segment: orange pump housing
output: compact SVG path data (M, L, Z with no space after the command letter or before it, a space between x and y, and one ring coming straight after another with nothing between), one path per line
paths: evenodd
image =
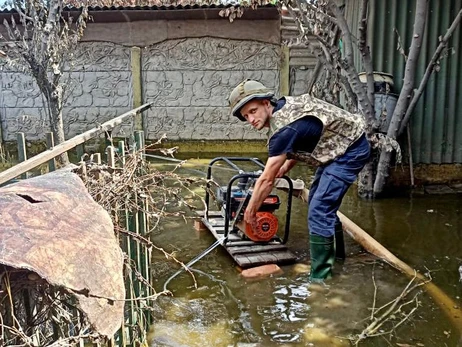
M276 234L278 230L278 220L276 216L270 212L257 212L256 215L257 224L257 228L253 229L251 225L243 221L238 222L237 226L240 230L244 232L249 239L256 242L266 242L271 240Z

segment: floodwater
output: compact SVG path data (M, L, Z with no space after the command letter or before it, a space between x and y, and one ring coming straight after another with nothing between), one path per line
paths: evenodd
M182 273L167 285L173 296L160 297L156 302L155 319L149 333L150 345L167 347L206 346L268 347L277 346L348 346L371 322L371 317L380 316L389 306L374 314L377 309L395 299L409 283L410 279L387 264L362 251L347 235L347 260L342 264L336 263L334 278L323 285L309 283L308 231L306 225L307 206L301 201L294 198L288 247L299 257L296 265L281 266L284 273L257 280L244 279L230 256L221 248L217 248L194 265L194 280L190 274ZM462 285L459 281L458 267L462 264L462 195L429 195L413 194L371 202L358 199L353 186L343 201L341 211L402 260L422 273L430 273L434 284L443 290L457 305L461 305ZM431 296L419 289L411 294L400 312L395 312L385 324L377 330L382 336L370 337L360 342L358 346L462 346L461 328L457 329ZM192 222L173 218L164 221L163 225L153 235L152 240L167 251L174 251L178 259L186 264L215 241L209 232L196 232ZM160 292L166 281L179 267L160 254L153 254L154 287ZM302 178L308 182L312 174L305 166L293 169L292 178ZM231 174L223 169L223 174L218 173L214 176L220 178L225 186ZM196 169L203 171L209 160L195 160ZM283 224L285 208L281 208L278 214ZM411 317L404 316L412 309L416 309ZM284 193L277 193L283 198Z

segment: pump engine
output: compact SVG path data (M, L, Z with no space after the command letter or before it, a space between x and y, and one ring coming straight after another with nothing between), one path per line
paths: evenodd
M251 196L252 192L247 178L241 178L236 187L232 185L230 192L231 193L229 206L227 206L227 193L229 188L225 186L217 188L217 202L224 216L228 214L229 220L234 220L233 227L231 231L241 233L242 236L256 242L266 242L272 239L276 234L278 230L278 220L274 213L280 206L280 200L278 196L274 194L269 195L263 202L256 215L257 225L256 229L244 221L244 213Z

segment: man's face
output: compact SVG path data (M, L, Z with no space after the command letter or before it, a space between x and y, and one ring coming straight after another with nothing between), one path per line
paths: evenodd
M241 110L241 115L245 118L247 122L251 124L255 129L260 130L265 127L269 127L269 122L272 112L273 108L269 100L251 100L244 105Z

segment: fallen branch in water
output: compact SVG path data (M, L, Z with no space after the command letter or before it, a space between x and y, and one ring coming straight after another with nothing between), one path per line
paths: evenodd
M343 230L355 241L367 251L407 275L412 278L415 276L423 283L423 287L426 291L433 299L435 303L439 306L460 334L462 334L462 311L460 306L442 290L432 282L428 281L428 279L404 262L394 255L354 222L339 211L338 216L342 224ZM294 195L308 202L309 190L305 188L297 192L294 191Z
M398 297L377 309L375 309L376 305L376 293L374 293L373 307L370 319L371 323L359 334L349 339L357 346L362 341L368 338L393 334L399 326L400 326L410 319L421 305L418 296L423 292L419 291L408 301L409 295L432 280L431 276L427 281L414 283L418 280L417 272L415 272L414 276L407 285ZM376 290L374 273L371 276ZM412 304L413 304L412 308L408 311L404 310ZM380 316L376 316L380 311L384 311Z

